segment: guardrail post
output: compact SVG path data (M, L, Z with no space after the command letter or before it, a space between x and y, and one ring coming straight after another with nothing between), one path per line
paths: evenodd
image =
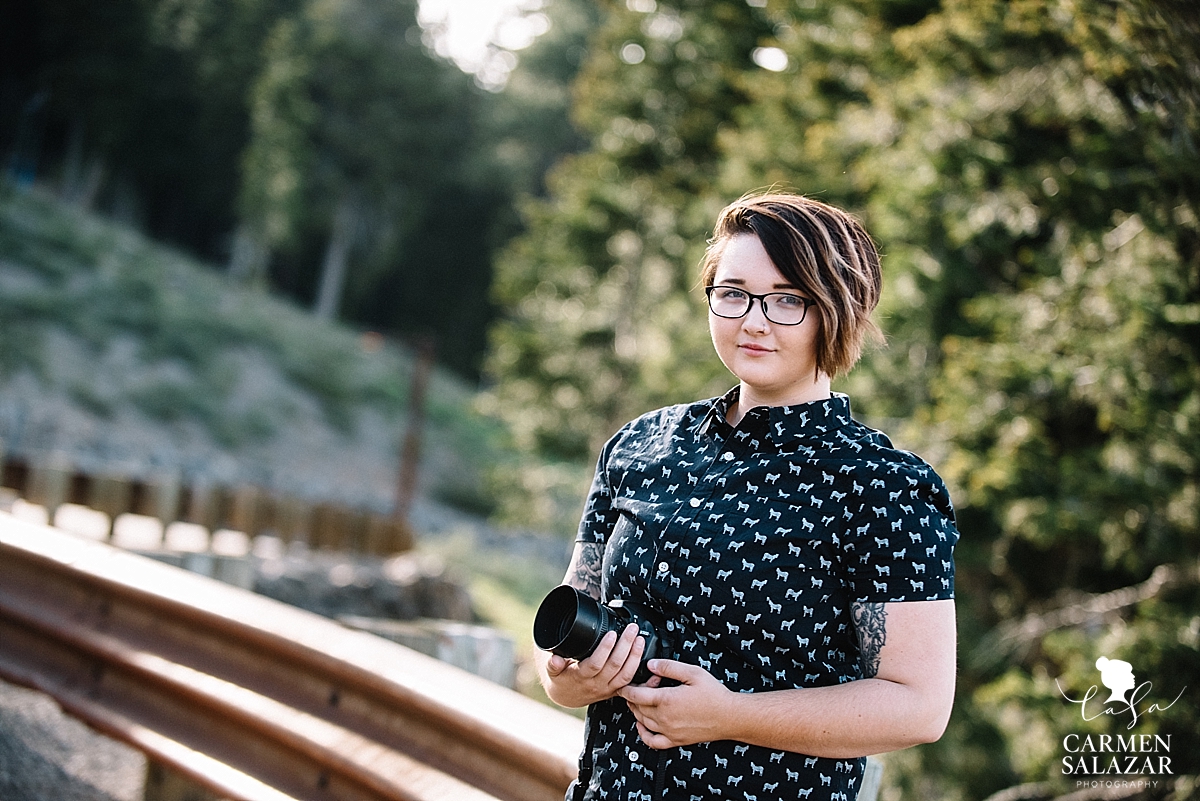
M409 417L400 450L396 491L393 513L398 518L407 519L416 495L425 412L425 400L435 361L436 349L432 336L424 336L417 344L409 389Z
M401 552L411 550L413 546L413 534L405 518L375 514L370 516L367 522L366 552L378 556L388 556Z
M307 503L292 497L284 497L276 502L276 506L274 518L275 533L283 543L288 544L298 541L308 543L312 542L313 511Z
M313 507L312 511L311 520L306 543L310 549L317 550L330 545L335 541L333 531L336 525L333 519L335 513L330 504L320 503Z
M178 475L169 473L151 479L135 482L132 486L132 496L129 512L157 519L162 524L164 531L168 525L181 519L182 486Z
M84 503L90 508L105 514L109 517L109 528L105 540L112 541L116 518L130 510L133 493L132 483L126 477L110 475L96 476L91 482Z
M346 509L347 525L345 536L339 546L339 550L357 553L367 553L369 538L370 515L367 513Z
M66 500L72 470L61 456L52 455L43 462L34 466L30 476L27 497L30 503L41 505L46 509L48 522L52 523L56 511Z
M245 532L252 542L255 537L264 534L275 532L278 528L278 521L280 509L280 502L278 497L260 489L257 496L253 521L251 525L251 530Z
M212 531L215 515L215 494L211 486L201 482L193 482L185 487L181 495L179 522L186 522L202 526Z
M33 461L6 458L0 442L0 503L9 505L19 497L45 508L50 524L62 503L75 503L106 514L110 520L106 539L111 541L116 520L126 512L158 519L164 532L174 522L192 523L212 533L226 527L245 533L251 540L261 534L274 534L285 543L303 541L311 548L388 556L413 549L415 536L405 517L394 515L382 515L329 502L313 503L284 495L277 495L251 484L232 488L211 485L202 480L185 484L178 472L141 480L112 473L88 474L72 470L63 456L48 455Z
M87 500L90 494L93 481L92 477L83 473L75 472L70 476L66 498L66 503L88 506Z
M257 517L260 505L260 492L256 487L249 485L243 485L226 491L224 495L227 500L227 512L220 526L242 532L252 539L257 533Z

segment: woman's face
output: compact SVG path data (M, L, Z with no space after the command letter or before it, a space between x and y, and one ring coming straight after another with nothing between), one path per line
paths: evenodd
M772 323L764 316L761 302L756 299L745 316L730 320L709 312L710 331L715 348L722 362L741 381L744 408L760 405L790 405L829 397L829 379L816 371L816 337L821 322L817 307L811 307L802 324L789 326ZM753 294L776 292L802 293L781 274L769 257L757 236L739 233L725 243L718 262L713 281L716 286L735 286Z

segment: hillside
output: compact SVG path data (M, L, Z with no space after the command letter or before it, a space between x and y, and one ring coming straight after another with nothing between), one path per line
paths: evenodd
M230 485L247 483L314 501L328 500L386 512L394 501L399 445L407 423L412 353L380 337L317 321L305 310L262 292L234 286L217 269L154 243L120 225L67 208L50 198L0 184L0 451L34 460L54 453L83 470L145 476L172 470L185 480ZM569 545L556 537L490 525L486 516L494 507L493 493L513 460L499 426L475 410L475 391L452 374L436 368L429 384L418 496L412 516L420 550L440 558L469 585L478 611L523 641L538 599L561 577Z
M188 479L234 484L250 483L315 500L335 500L383 511L393 503L399 445L408 419L408 390L414 360L408 351L379 337L319 322L302 309L262 292L235 287L213 268L151 242L121 226L65 208L47 197L0 188L0 441L8 452L34 458L54 452L85 469L116 470L134 475L173 470ZM500 428L472 410L473 390L451 374L436 370L428 391L421 495L475 512L489 510L486 474L502 457Z

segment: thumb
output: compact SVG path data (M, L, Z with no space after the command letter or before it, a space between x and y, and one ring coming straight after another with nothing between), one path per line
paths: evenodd
M556 654L551 654L546 664L549 675L553 677L562 673L568 665L568 660L561 656Z

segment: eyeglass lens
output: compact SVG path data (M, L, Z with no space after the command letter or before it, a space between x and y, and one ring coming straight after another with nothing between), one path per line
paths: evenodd
M734 287L715 286L708 289L709 308L718 316L728 318L740 318L748 312L754 299L761 299L765 315L770 322L782 325L798 325L805 319L808 307L812 302L800 296L788 293L770 293L760 296L751 294Z

